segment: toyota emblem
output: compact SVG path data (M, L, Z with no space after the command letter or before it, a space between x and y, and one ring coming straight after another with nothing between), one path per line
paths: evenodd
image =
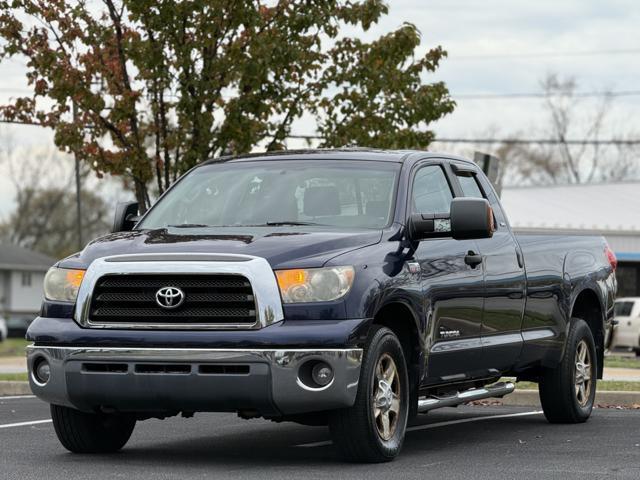
M184 292L178 287L167 286L159 289L156 293L155 297L156 299L156 303L161 307L167 309L173 309L178 307L184 302L185 296Z

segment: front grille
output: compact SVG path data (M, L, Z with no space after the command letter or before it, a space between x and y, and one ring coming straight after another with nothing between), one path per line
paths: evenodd
M93 292L89 317L91 324L102 324L177 325L184 324L207 325L227 325L252 327L257 321L255 301L252 288L248 279L240 275L146 274L130 274L124 275L112 274L101 277L97 282ZM156 301L156 293L163 287L178 287L184 294L184 300L178 307L169 309L161 307Z

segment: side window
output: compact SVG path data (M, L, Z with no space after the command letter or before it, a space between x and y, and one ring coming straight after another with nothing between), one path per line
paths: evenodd
M504 214L495 196L490 194L491 189L486 186L486 179L482 180L474 174L468 174L464 175L458 174L457 179L465 197L480 198L486 198L489 202L493 210L494 216L494 223L497 229L506 224ZM483 190L488 193L487 195L483 194Z
M436 165L431 165L419 169L414 178L412 192L412 212L430 214L449 213L450 209L450 205L453 198L451 190L445 175L441 167Z
M457 178L463 191L465 197L484 198L484 196L477 182L475 175L458 175Z

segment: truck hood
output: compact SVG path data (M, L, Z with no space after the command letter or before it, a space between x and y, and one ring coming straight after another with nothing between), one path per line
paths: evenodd
M378 243L382 236L382 230L366 229L353 229L312 226L308 227L296 226L294 227L256 227L188 228L168 228L115 233L98 238L87 245L83 251L60 262L60 266L71 268L87 268L94 259L115 255L147 253L222 253L251 255L266 258L273 268L320 267L333 257L360 248Z

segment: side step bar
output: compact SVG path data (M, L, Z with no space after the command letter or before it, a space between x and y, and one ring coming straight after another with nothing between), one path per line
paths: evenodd
M456 406L465 402L478 400L493 397L502 397L515 391L515 384L511 382L501 382L482 388L472 389L457 393L453 395L444 397L431 397L418 400L418 412L423 413L438 408Z

